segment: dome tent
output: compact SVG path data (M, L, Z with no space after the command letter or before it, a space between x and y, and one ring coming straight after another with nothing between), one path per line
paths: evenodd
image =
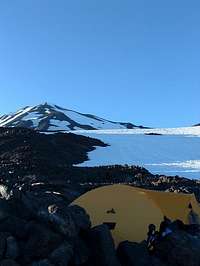
M81 196L72 203L80 206L84 208L90 216L91 221L93 226L105 223L113 227L111 231L116 245L125 240L134 241L138 242L146 239L149 224L153 223L159 228L160 223L163 219L164 215L173 220L176 219L180 219L187 224L189 210L188 205L191 203L195 212L200 216L200 208L193 194L181 194L148 190L147 190L126 185L117 184L115 185L110 185L97 188L88 192Z

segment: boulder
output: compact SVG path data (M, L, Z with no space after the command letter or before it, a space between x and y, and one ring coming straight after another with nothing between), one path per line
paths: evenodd
M197 237L191 235L186 232L182 231L177 231L173 233L169 235L168 235L164 238L156 245L155 250L155 256L156 256L162 261L171 266L199 266L200 264L200 239Z
M37 223L33 221L27 225L28 239L24 248L24 256L28 259L29 257L29 260L36 259L45 259L53 250L59 246L62 241L62 240L61 236L55 233L46 226Z
M0 263L0 266L19 266L19 264L13 260L9 259L4 259L6 260L2 260Z
M13 216L9 216L3 220L0 221L0 232L9 232L9 233L17 238L22 239L26 237L26 231L25 229L26 225L26 221L23 220L17 217Z
M10 205L9 206L9 201L8 201L4 199L0 199L0 221L5 219L6 218L10 215L12 211Z
M91 229L89 233L90 243L90 247L92 251L92 259L93 265L98 266L120 266L120 264L117 258L115 248L114 242L110 231L107 225L100 225Z
M91 254L89 249L85 242L81 238L77 238L74 244L74 255L72 261L73 261L73 265L82 265L86 263L89 259Z
M71 259L72 259L73 255L73 246L68 243L65 242L56 249L52 252L49 258L50 261L53 265L58 266L68 266Z
M136 243L127 241L123 241L125 242L120 243L117 250L117 254L120 261L123 266L148 266L152 265L151 258L151 257L148 252L147 248L146 243L145 241L141 243Z
M9 204L12 209L12 213L10 213L14 216L18 216L17 217L23 220L27 220L28 221L34 218L33 213L32 215L32 210L28 209L25 205L21 198L21 195L24 193L18 189L13 189L13 197L10 199Z
M1 184L0 185L0 198L3 199L7 200L10 199L11 195L12 197L12 192L8 187L8 186Z
M19 257L19 248L18 244L16 240L13 236L9 236L7 239L7 247L6 251L5 258L10 259L15 259Z
M1 232L0 233L0 260L3 259L6 252L7 239L10 235L9 233Z
M21 197L20 202L21 200L21 205L27 210L28 210L30 216L35 217L37 217L37 213L39 208L40 208L40 199L38 199L35 195L31 195L33 194L29 192L29 193L26 191L21 193Z
M44 260L36 261L32 262L31 266L53 266L55 265L51 264L49 260L45 259Z
M87 230L91 228L91 223L89 215L86 212L83 208L77 205L73 205L69 207L68 208L68 209L71 214L76 226L78 231Z
M189 225L185 225L185 229L188 233L192 235L200 238L200 225L196 224L193 224Z
M151 261L149 265L156 266L170 266L166 264L158 258L154 256L152 256L151 259Z
M51 205L44 209L45 208L40 209L38 213L38 217L44 222L47 224L51 225L52 228L57 232L61 234L66 238L69 240L75 239L78 234L77 230L76 225L72 216L68 209L64 206L60 206L53 204L55 205Z

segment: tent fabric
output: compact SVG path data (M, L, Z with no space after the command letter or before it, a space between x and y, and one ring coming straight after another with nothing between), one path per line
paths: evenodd
M193 194L182 194L147 190L126 185L116 184L118 185L110 185L98 188L90 191L81 196L72 203L80 206L84 208L90 216L92 227L104 223L116 223L115 228L111 231L116 245L125 240L138 242L146 239L149 224L151 223L155 224L158 230L164 215L173 220L177 219L181 219L184 223L188 223L189 203L191 203L195 212L200 216L200 208Z
M188 217L189 209L188 207L191 202L193 209L199 216L200 214L200 209L199 205L196 200L195 196L192 194L171 193L167 192L148 191L146 191L147 195L154 201L161 210L163 214L172 220L179 219L183 221L183 222L187 224L188 222Z

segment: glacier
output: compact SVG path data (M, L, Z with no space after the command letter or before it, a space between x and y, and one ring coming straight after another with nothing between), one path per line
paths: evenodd
M115 130L75 131L76 134L80 134L99 139L108 144L108 147L98 147L93 151L88 154L89 160L84 162L79 166L93 166L104 165L123 164L143 166L151 172L155 174L161 174L173 176L173 175L177 175L193 179L200 179L200 127L184 127L186 128L150 129L137 129ZM157 133L161 135L148 135Z

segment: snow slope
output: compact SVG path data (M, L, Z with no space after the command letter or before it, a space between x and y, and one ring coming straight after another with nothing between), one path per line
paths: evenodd
M119 129L136 128L138 127L130 123L117 122L113 122L90 114L84 114L74 111L60 107L56 105L46 103L31 107L26 107L14 113L8 115L4 115L0 117L0 127L10 127L19 126L31 128L42 131L61 131L78 130L83 129L83 130L106 129Z
M196 126L192 127L188 127L172 128L143 128L127 129L115 130L111 129L105 130L94 130L91 132L84 131L80 130L78 130L75 132L79 134L86 133L90 133L96 135L100 134L101 135L119 135L146 134L152 134L171 135L185 135L190 136L188 135L195 136L200 136L200 126Z
M177 175L192 178L200 178L200 127L189 127L185 128L151 129L120 130L116 130L82 131L76 131L77 134L83 134L92 137L97 138L110 145L110 146L103 148L98 147L97 149L89 153L89 160L80 165L82 166L110 165L115 164L131 164L143 166L153 173L156 173L170 175ZM145 135L151 133L164 134L162 135Z

